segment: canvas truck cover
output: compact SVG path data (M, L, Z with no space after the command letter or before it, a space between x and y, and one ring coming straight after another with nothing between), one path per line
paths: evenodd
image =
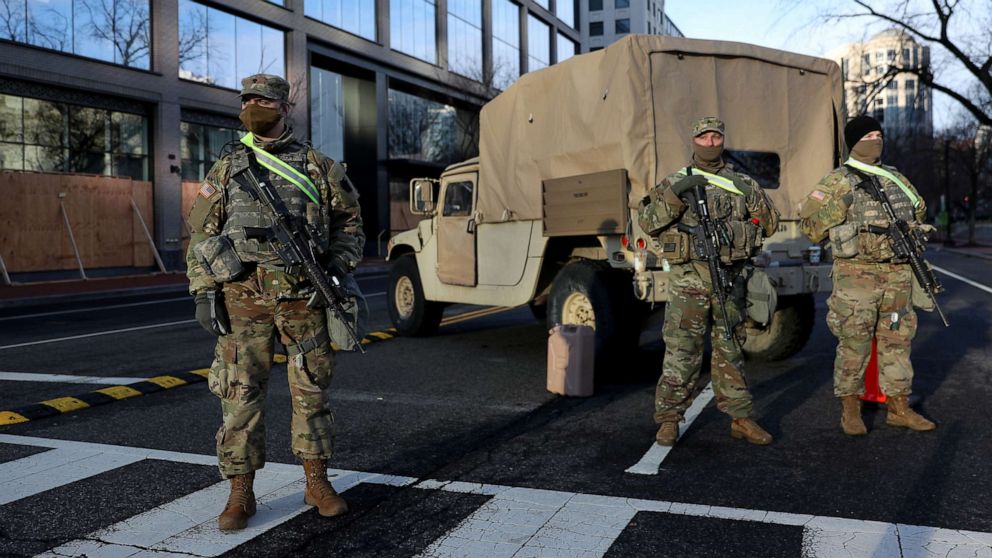
M833 61L740 43L633 34L600 51L573 57L552 67L527 74L483 107L481 114L479 199L477 221L483 223L542 218L542 180L616 169L627 169L631 186L628 205L635 208L648 190L669 174L686 165L691 156L691 125L701 116L719 116L727 123L726 149L778 154L781 162L780 186L768 191L784 219L798 219L798 205L821 178L837 164L842 150L843 107L840 69Z

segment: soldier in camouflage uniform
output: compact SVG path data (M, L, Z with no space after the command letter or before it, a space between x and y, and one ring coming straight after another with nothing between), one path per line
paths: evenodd
M917 329L917 318L912 304L913 275L908 262L895 258L889 236L867 232L868 225L889 226L881 204L858 185L866 180L878 180L891 202L896 215L912 227L924 229L928 226L922 224L926 211L923 200L907 178L894 168L880 163L883 139L881 125L872 118L860 115L845 126L845 140L852 156L845 164L826 175L804 201L800 211L802 231L815 243L829 238L833 254L833 291L828 300L827 324L838 340L834 371L834 393L842 402L841 425L843 432L852 436L866 435L867 430L862 419L859 396L864 389L864 372L870 357L873 336L877 341L878 366L880 387L888 398L886 423L919 431L933 430L937 425L913 411L908 404L913 375L909 349Z
M744 311L743 286L727 294L727 313L733 329L730 340L724 338L725 328L718 299L714 293L709 270L703 256L688 248L691 243L688 234L677 230L676 224L698 225L697 217L684 199L697 185L704 185L711 217L724 223L733 246L721 248L721 262L738 284L743 282L741 274L748 259L757 253L763 236L771 235L777 229L779 214L756 181L735 169L723 160L724 124L716 117L707 117L699 120L692 129L693 155L690 165L668 176L650 192L639 208L640 227L649 234L661 237L661 245L684 246L681 257L663 255L671 263L669 300L666 305L663 335L666 348L662 374L657 385L655 404L655 420L659 427L656 437L658 444L672 446L680 435L678 426L694 396L701 368L707 328L712 327L711 379L719 409L732 417L731 436L759 445L770 444L773 438L752 419L752 400L743 373Z
M299 223L314 226L322 242L320 257L345 274L353 270L363 255L364 237L357 193L345 179L343 167L296 138L287 122L289 111L289 85L282 77L260 74L242 79L240 118L250 133L239 142L233 142L208 172L188 217L191 235L187 261L191 295L195 296L197 321L218 338L208 388L221 399L223 421L216 438L221 475L231 480L231 495L218 521L222 530L243 529L256 508L252 486L255 471L265 466L264 407L276 333L288 350L288 377L292 399L292 450L304 464L306 479L305 501L326 517L344 513L348 507L327 480L326 465L332 454L332 414L328 407L326 390L331 380L334 364L324 309L307 306L313 290L306 278L289 273L267 241L256 233L272 224L271 212L251 195L243 174L249 163L249 152L256 156L255 173L269 180Z

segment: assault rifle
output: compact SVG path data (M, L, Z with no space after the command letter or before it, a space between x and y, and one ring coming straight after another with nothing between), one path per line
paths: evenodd
M733 282L726 270L720 264L720 248L721 244L729 247L731 243L722 224L711 217L708 206L704 185L696 185L691 195L691 202L694 206L698 222L697 226L691 227L682 223L677 223L677 229L682 232L688 233L691 237L696 254L702 255L707 263L714 292L717 296L722 311L722 315L725 327L724 338L730 340L732 335L732 327L727 310L727 294L733 287Z
M888 227L881 227L869 224L867 228L870 233L887 235L891 241L893 251L897 258L905 258L908 262L916 279L932 302L944 325L948 327L949 323L938 303L935 294L943 290L939 281L923 257L926 247L924 243L925 239L920 231L912 230L907 222L898 218L885 191L881 186L877 178L867 176L856 169L851 169L863 180L854 188L862 188L873 198L880 203L886 216L890 223Z
M349 297L336 274L329 274L320 263L316 255L318 232L312 224L298 226L275 189L267 179L256 176L258 164L254 154L250 149L246 152L250 164L242 172L250 187L245 190L272 213L273 221L271 228L246 228L246 236L250 238L264 238L272 246L290 274L302 272L317 291L307 304L313 309L321 303L339 317L349 336L361 353L366 352L347 316Z

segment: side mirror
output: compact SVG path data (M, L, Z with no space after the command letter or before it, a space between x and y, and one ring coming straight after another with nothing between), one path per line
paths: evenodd
M435 208L435 201L434 199L435 187L438 182L437 180L426 178L411 179L410 186L410 212L417 215L428 215L433 213Z

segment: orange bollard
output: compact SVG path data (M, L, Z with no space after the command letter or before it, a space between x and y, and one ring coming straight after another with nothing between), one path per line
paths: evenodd
M880 390L879 381L877 346L877 341L873 336L871 354L864 376L864 394L859 398L863 401L882 404L886 402L887 398L884 393Z

